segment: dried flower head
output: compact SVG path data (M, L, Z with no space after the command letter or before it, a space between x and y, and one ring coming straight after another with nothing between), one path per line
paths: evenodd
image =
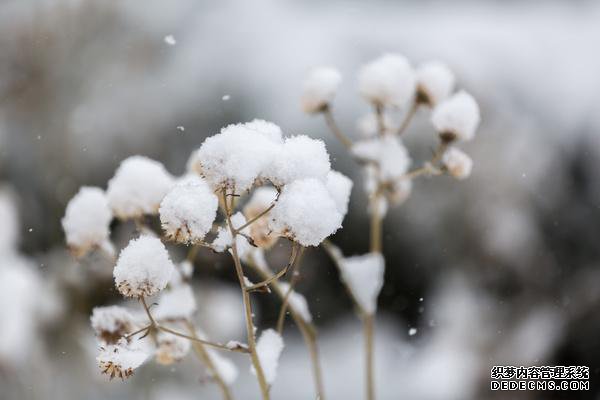
M382 182L388 182L400 178L406 173L411 161L407 150L399 138L392 136L383 136L359 141L354 144L352 148L353 154L360 159L377 165L377 181Z
M165 332L160 332L157 336L157 348L155 354L156 362L162 365L170 365L181 360L189 353L191 346L190 340Z
M160 206L159 211L161 223L167 237L176 241L183 243L194 243L203 240L206 234L209 232L216 217L218 205L218 199L203 179L195 177L186 180L172 188L163 199Z
M261 187L254 190L251 198L245 205L243 209L244 216L249 220L256 217L273 204L276 199L278 194L277 190L271 187ZM268 216L264 215L252 223L249 227L249 233L258 248L269 249L278 241L278 236L272 233L268 220Z
M133 297L150 296L155 294L165 288L174 270L174 266L164 245L158 238L147 235L145 235L136 239L132 239L127 246L122 250L120 254L113 272L116 286L120 293L126 297Z
M359 74L359 86L360 92L368 101L381 106L390 106L400 108L404 107L414 97L416 80L414 71L408 61L404 56L397 54L387 54L363 66Z
M472 159L465 153L461 150L455 147L450 147L444 154L442 158L442 162L449 174L455 178L460 180L468 178L471 174L473 163Z
M65 232L67 244L73 253L78 257L83 256L93 249L101 248L112 254L114 250L109 240L109 226L113 216L104 192L100 188L92 187L82 187L78 192L69 202L66 208L65 215L62 220L62 225Z
M122 161L114 176L108 183L107 196L109 204L116 216L121 219L135 218L147 214L156 214L163 198L174 184L174 178L169 174L161 163L142 156L133 156Z
M302 109L307 113L315 113L322 112L332 101L342 80L341 74L335 68L327 67L319 67L311 70L304 82L301 99Z
M107 344L115 344L128 333L133 331L134 323L134 318L125 308L117 306L107 306L103 307L95 307L92 312L91 321L91 325L100 341Z
M466 141L472 139L480 122L480 113L478 104L472 96L463 90L443 101L434 108L431 119L434 126L443 139L448 141L457 140L462 140Z
M142 365L149 355L139 348L129 343L122 338L116 345L109 345L100 348L100 352L96 359L99 364L102 373L108 375L111 380L116 377L123 379L127 378L133 375L135 369Z
M455 80L454 74L444 63L433 61L422 64L416 71L417 87L417 99L433 107L450 96L454 88Z

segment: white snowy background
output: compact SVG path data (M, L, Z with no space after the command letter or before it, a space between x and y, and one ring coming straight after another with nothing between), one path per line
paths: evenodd
M179 399L217 398L218 392L192 357L172 368L148 365L126 383L106 382L95 364L95 345L87 317L92 306L116 301L109 283L110 266L97 262L79 266L67 255L59 223L66 203L81 184L103 185L123 158L139 153L162 160L172 173L182 174L188 154L227 123L263 118L279 124L285 132L324 138L336 168L357 180L344 229L332 239L351 255L367 250L365 203L357 170L340 145L328 133L322 120L302 114L299 102L302 80L311 66L336 65L345 77L334 108L343 130L356 135L356 120L369 110L357 94L356 72L362 64L385 52L401 52L416 64L433 58L447 62L456 73L460 84L480 100L483 122L477 138L466 146L475 163L473 177L458 184L445 178L417 181L412 199L391 213L385 227L384 249L388 263L376 333L377 390L381 399L461 399L508 398L488 392L490 366L499 364L528 365L583 364L592 368L592 391L563 398L595 398L600 360L599 331L600 275L598 236L600 229L600 3L593 1L504 2L496 1L240 1L163 1L5 0L0 3L0 178L2 184L0 265L28 262L20 290L4 285L0 274L0 368L0 399L83 398ZM362 398L362 349L359 324L331 263L320 250L306 255L306 277L298 289L306 295L320 332L326 393L332 399ZM239 301L226 259L206 254L196 282L200 316L218 338L242 338L243 328ZM313 399L309 361L300 336L290 322L273 398ZM426 112L421 112L405 141L417 159L425 159L433 142ZM242 373L233 390L235 398L254 399L257 387L242 356L236 358ZM6 323L19 303L22 331L11 331ZM264 325L273 324L274 307L260 302ZM513 398L560 398L561 394L516 393ZM10 205L4 206L5 196L17 199L18 222ZM11 243L10 234L20 232L17 243Z

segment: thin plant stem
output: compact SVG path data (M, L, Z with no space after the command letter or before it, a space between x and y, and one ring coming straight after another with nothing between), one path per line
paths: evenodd
M272 203L272 204L260 213L249 220L241 226L235 229L235 233L239 233L244 229L265 215L272 210L275 206L279 197L279 191L276 198Z
M329 128L332 132L337 138L347 149L351 148L353 144L351 139L343 133L335 121L333 114L329 106L328 106L323 109L323 115L327 124Z
M410 109L407 112L401 124L396 133L398 135L402 135L406 130L410 124L410 123L412 119L416 113L419 107L420 103L417 99L415 99L412 104Z
M297 272L298 266L304 250L304 247L294 242L294 246L299 246L299 253L291 267L292 275L287 293L286 293L281 306L277 322L277 332L281 335L283 331L283 326L290 296L294 289L298 279L299 279L299 275Z
M266 380L256 349L256 343L254 331L254 324L252 318L252 311L249 293L246 289L243 270L237 249L235 228L233 226L231 220L231 211L227 203L227 199L225 189L222 193L222 198L225 210L225 216L232 238L231 250L236 272L242 292L245 314L246 327L248 340L248 347L253 365L256 372L257 379L259 384L263 400L268 400L270 397L269 390L269 386Z
M161 325L157 325L159 326L155 327L159 330L187 339L193 342L199 343L222 350L234 352L247 353L249 352L241 347L235 348L231 348L225 345L218 343L212 342L205 340L176 331Z
M385 133L384 109L383 105L377 102L374 106L377 123L377 127L379 136L383 136Z
M366 358L365 362L366 368L365 367L366 386L366 400L375 400L374 368L374 353L373 349L374 341L374 314L365 314L363 317L363 326L365 345L365 354Z
M314 324L305 320L292 304L289 303L290 313L295 323L302 335L309 352L312 367L316 393L316 398L320 400L325 400L323 381L317 339L317 333ZM269 275L269 270L267 264L260 268L254 257L252 257L247 263L255 272L265 278ZM278 281L275 281L270 284L274 292L280 299L282 303L286 296L287 291L282 288Z
M215 366L212 359L202 343L196 341L192 341L192 346L196 355L207 368L210 372L211 377L212 377L219 387L222 393L224 400L231 400L234 399L228 386L223 379L217 368ZM196 330L193 324L188 320L186 320L185 323L190 335L196 339L198 339Z
M295 244L292 248L290 259L287 265L281 270L275 274L269 277L262 281L251 286L246 287L246 291L253 291L268 285L277 280L288 272L293 265L298 254L298 248Z

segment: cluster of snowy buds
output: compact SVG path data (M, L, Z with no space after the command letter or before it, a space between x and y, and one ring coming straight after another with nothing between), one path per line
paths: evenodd
M136 310L119 305L95 308L90 318L101 348L97 360L103 373L113 377L127 378L152 355L159 364L171 364L184 358L193 346L205 364L208 372L226 390L238 373L230 361L216 353L215 349L251 354L252 370L257 376L264 397L268 397L268 391L275 378L278 359L284 345L279 332L267 328L256 341L249 294L255 292L269 292L271 288L282 300L282 314L288 309L301 329L312 330L312 320L305 298L293 289L295 281L282 282L289 269L295 268L303 248L318 245L340 228L347 212L352 183L349 178L331 169L329 155L323 142L304 135L285 137L278 125L262 120L254 121L226 126L217 134L208 138L189 158L186 173L180 177L172 176L161 163L142 156L133 156L122 162L108 183L106 191L95 187L82 187L68 204L62 221L67 243L74 255L80 258L97 249L113 256L115 245L110 242L110 226L115 218L122 222L134 221L139 231L119 253L113 272L115 287L122 296L139 300L144 308ZM192 255L202 246L216 252L228 252L233 258L243 295L248 329L248 343L212 343L193 323L196 307L195 294L190 283L193 266L190 261L172 262L167 245L187 245ZM275 274L267 266L263 252L273 247L280 237L292 242L292 252L288 265ZM253 268L253 274L264 281L254 284L246 277L246 268ZM160 219L161 231L156 233L147 222L153 217ZM148 306L147 298L157 296L155 308Z
M370 253L346 258L333 243L325 242L324 246L339 268L340 277L354 300L358 313L364 320L367 349L367 399L374 399L372 360L373 319L376 312L378 295L383 285L385 262L382 252L382 220L391 205L399 205L408 199L412 190L412 182L416 177L447 174L459 180L469 177L473 164L471 158L457 147L457 143L472 140L480 122L480 114L478 105L472 96L463 90L455 92L455 78L453 72L442 62L427 62L414 69L404 56L397 54L386 54L363 66L358 75L359 92L371 107L372 111L359 120L359 128L363 136L355 140L344 134L335 121L332 111L332 104L343 77L334 67L322 67L313 69L306 78L301 99L303 110L310 114L322 114L332 132L349 151L352 157L363 167L366 178L364 187L369 198L369 212L371 216ZM431 158L418 168L410 169L412 161L408 151L401 140L413 117L421 107L430 110L430 120L438 138L438 145Z

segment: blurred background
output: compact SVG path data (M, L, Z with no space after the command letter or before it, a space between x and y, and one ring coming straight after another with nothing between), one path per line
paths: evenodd
M473 177L461 183L445 177L417 180L411 199L388 214L385 224L386 281L380 297L376 334L377 391L380 399L600 399L600 111L600 3L593 1L329 1L177 1L3 0L0 4L0 282L0 399L173 399L220 398L217 390L192 356L171 368L148 363L124 384L101 376L95 361L96 345L88 320L92 307L122 301L111 285L111 265L99 255L76 263L66 251L60 222L66 204L82 184L104 187L122 158L139 153L162 161L173 175L183 174L189 153L226 124L260 118L278 123L287 134L306 134L326 141L334 167L356 181L344 228L331 239L348 255L368 252L368 220L361 173L320 119L302 114L299 103L303 77L312 66L336 65L345 77L333 109L343 130L357 138L357 120L371 110L357 94L356 74L361 65L386 52L401 52L415 64L433 59L444 61L456 72L458 83L480 101L483 122L476 139L464 146L475 162ZM299 291L306 296L320 333L326 392L330 399L360 399L363 394L361 329L336 269L320 248L307 251ZM238 290L229 257L201 251L195 275L200 325L219 340L245 337ZM490 392L489 372L492 365L587 365L591 370L590 392ZM308 356L297 329L289 322L278 378L272 389L274 399L314 399ZM405 140L417 165L426 159L435 141L427 110L420 110ZM257 398L257 387L244 357L233 355L242 373L232 392L239 399ZM274 326L279 306L272 298L257 296L259 326ZM132 227L114 226L116 242L124 244ZM280 247L271 256L274 262L287 258L287 247Z

